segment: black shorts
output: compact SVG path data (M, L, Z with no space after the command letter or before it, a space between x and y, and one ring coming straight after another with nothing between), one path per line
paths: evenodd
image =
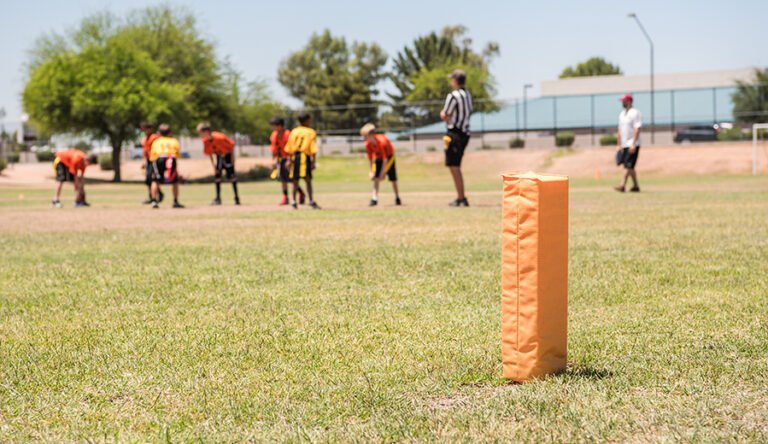
M629 148L622 148L618 164L623 165L625 169L634 169L637 163L640 151L640 147L638 146L634 154L630 154Z
M74 182L75 176L69 171L68 167L57 158L54 161L54 166L56 177L56 182L68 182L66 181Z
M233 153L229 153L224 155L216 155L216 178L220 178L222 176L222 172L225 172L228 179L232 179L235 178L235 170L233 158Z
M293 159L293 164L290 172L290 176L292 180L296 180L301 178L310 179L312 178L312 161L311 157L303 153L295 153Z
M449 130L446 134L443 139L445 147L445 165L449 167L460 167L462 162L463 157L470 138L469 134L466 134L460 131L453 130Z
M389 181L397 181L396 162L394 155L384 165L383 159L375 159L372 165L372 172L374 173L374 177L379 177L382 172L382 167L387 176Z
M280 159L278 163L278 180L282 182L291 182L291 177L290 172L288 168L288 157L283 157L285 158Z
M158 183L169 184L174 184L178 182L177 165L177 159L172 157L160 157L153 162L153 181Z
M150 186L153 180L154 171L153 166L153 162L152 162L147 159L146 161L145 168L145 184Z

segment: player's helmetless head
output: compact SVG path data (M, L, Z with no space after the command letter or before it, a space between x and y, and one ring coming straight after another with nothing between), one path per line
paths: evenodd
M86 163L89 165L94 165L98 163L98 157L96 154L92 153L86 159Z
M466 73L460 69L455 69L449 77L451 83L451 87L455 90L457 89L464 88L466 84Z
M202 122L197 125L196 129L200 137L207 137L211 135L211 127L209 123L205 122Z
M361 136L367 140L369 140L373 139L375 135L376 129L375 125L371 123L368 123L362 127L360 132Z
M154 125L148 122L142 122L140 125L140 129L147 135L151 135L154 131Z
M284 118L280 117L275 117L270 120L270 124L274 130L278 130L284 128L285 124Z
M160 124L158 128L158 132L161 136L168 137L168 136L172 135L171 125L167 124Z
M306 126L310 126L311 124L312 119L310 114L308 113L303 113L298 116L298 120L301 125Z

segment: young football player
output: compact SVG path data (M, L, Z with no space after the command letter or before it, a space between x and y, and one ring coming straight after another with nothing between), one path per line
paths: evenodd
M286 128L284 119L280 117L275 117L269 121L273 130L270 136L270 146L277 177L280 182L283 196L279 204L281 206L289 204L288 191L288 185L291 181L290 174L287 165L289 162L288 156L285 151L285 147L288 142L291 131ZM304 191L299 186L298 190L299 196L299 204L304 204L306 199Z
M288 166L290 177L293 182L292 205L294 209L298 209L297 197L300 178L305 180L307 193L310 201L309 204L311 208L319 210L320 206L315 202L313 193L312 182L312 172L316 167L316 155L318 151L316 132L310 127L311 123L311 116L307 113L303 113L298 117L299 125L290 134L288 141L285 147L285 151L289 158L289 162Z
M152 208L159 208L159 196L161 192L160 184L171 184L172 186L174 199L173 208L185 208L179 202L179 179L177 170L178 166L177 163L180 156L180 145L178 140L172 137L172 133L170 125L166 124L162 124L158 127L158 131L161 137L153 142L150 153L150 159L152 163L153 172L152 193Z
M51 205L55 208L61 208L60 196L64 182L73 182L75 193L75 207L85 207L90 206L87 202L85 197L84 182L84 174L86 169L89 165L96 164L98 160L95 154L87 155L82 151L75 149L69 149L56 152L53 164L57 183L54 198Z
M202 140L204 145L204 154L208 156L214 171L216 196L211 204L216 206L221 205L221 182L223 173L226 173L226 177L232 184L235 200L235 205L240 205L240 201L235 170L234 141L221 132L213 131L208 123L200 123L197 127L198 134Z
M399 193L397 181L396 162L394 148L389 139L383 134L377 133L374 125L369 123L362 127L360 134L365 140L365 145L368 159L370 163L370 172L369 177L373 182L373 193L369 206L374 206L378 205L378 198L380 183L386 176L391 183L395 194L395 205L402 205Z

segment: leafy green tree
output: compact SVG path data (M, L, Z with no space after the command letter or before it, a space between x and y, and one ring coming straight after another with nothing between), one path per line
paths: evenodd
M401 103L419 101L442 101L451 89L446 78L455 68L462 68L467 72L468 88L475 99L475 110L480 111L492 111L498 109L498 104L492 100L496 93L495 83L489 69L490 61L500 53L499 45L494 42L487 43L482 52L476 52L472 47L472 39L466 36L467 30L464 26L444 27L440 34L435 32L416 38L411 46L407 46L392 59L394 65L390 78L397 89L396 93L388 94L395 105L395 110L401 114L405 120L415 119L415 123L419 125L437 120L441 105L427 106L397 106Z
M302 102L307 108L326 107L321 113L314 113L320 117L318 123L327 128L356 128L366 122L375 120L377 113L377 107L355 106L372 103L379 92L376 87L385 76L384 67L388 57L378 45L356 42L349 43L343 38L333 36L328 29L320 34L313 34L304 48L291 54L281 62L278 72L278 79L291 95Z
M733 113L737 121L741 123L758 123L765 122L768 118L768 69L762 70L756 68L754 82L749 82L737 81L737 90L732 94L733 108Z
M114 181L121 181L120 151L121 145L137 136L136 125L143 120L168 122L180 130L192 128L198 121L208 120L218 127L230 129L234 124L223 68L215 56L213 45L202 39L193 16L179 9L163 6L137 11L122 21L107 12L85 18L76 30L64 35L52 34L41 37L31 52L29 63L29 80L23 94L24 106L36 127L42 131L87 133L98 138L108 138L113 149Z
M622 72L618 65L614 65L608 62L604 59L600 57L593 57L578 64L574 67L566 67L559 76L561 78L586 77L597 76L618 75L622 74Z
M234 116L229 105L228 88L226 76L231 68L229 62L220 60L216 57L214 45L200 36L204 34L200 29L194 16L184 9L167 6L144 8L132 13L120 31L121 36L131 41L140 49L148 53L162 71L159 81L182 86L189 92L186 105L183 109L175 109L173 115L158 115L159 119L173 124L178 128L193 129L199 121L207 121L216 127L234 131Z
M100 45L89 45L78 52L69 50L48 59L35 67L23 92L24 107L41 127L54 132L81 132L108 139L113 150L114 181L120 182L120 154L123 144L136 135L136 122L164 113L170 114L172 109L183 104L188 92L183 86L159 82L160 70L148 54L118 38L110 38Z

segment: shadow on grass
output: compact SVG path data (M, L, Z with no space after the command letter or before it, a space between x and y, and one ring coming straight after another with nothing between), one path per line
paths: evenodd
M589 380L594 380L594 381L606 379L613 377L614 373L606 369L602 369L576 364L568 367L566 371L556 376L562 378L584 379Z

